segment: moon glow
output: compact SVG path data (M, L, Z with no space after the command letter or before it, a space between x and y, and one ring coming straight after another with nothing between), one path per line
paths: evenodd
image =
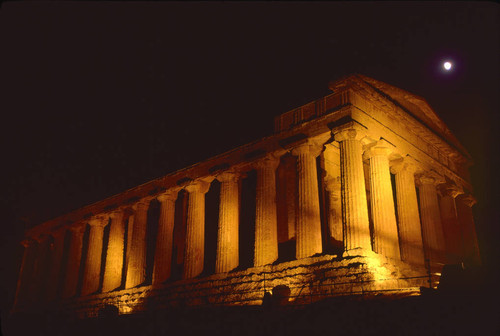
M443 63L443 68L447 71L451 70L452 66L452 63L448 61L447 61Z

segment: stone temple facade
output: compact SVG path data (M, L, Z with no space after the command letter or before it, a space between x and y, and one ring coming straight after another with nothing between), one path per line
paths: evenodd
M270 296L290 305L301 305L339 295L418 295L421 287L436 287L444 264L478 265L480 260L472 209L474 202L468 169L471 164L470 156L423 98L371 78L354 74L330 84L331 94L276 117L274 134L147 183L32 228L22 243L25 248L13 312L46 311L65 311L80 317L94 317L101 309L112 307L121 314L176 307L218 305L261 305Z

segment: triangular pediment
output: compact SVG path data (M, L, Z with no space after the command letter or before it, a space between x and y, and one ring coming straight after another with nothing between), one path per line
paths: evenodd
M345 77L340 80L330 84L330 89L335 90L341 87L349 86L353 84L357 84L371 91L372 94L379 95L389 100L396 105L409 114L463 154L470 159L470 155L445 124L424 98L399 88L363 75L356 74Z

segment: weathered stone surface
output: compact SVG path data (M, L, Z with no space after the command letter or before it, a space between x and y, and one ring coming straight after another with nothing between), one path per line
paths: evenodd
M395 173L396 191L397 207L399 230L399 238L401 255L401 259L406 262L420 265L424 265L424 251L421 232L420 217L418 209L418 204L416 191L414 174L417 168L411 158L407 157L402 161L398 162L392 166L391 170Z
M445 263L445 245L439 207L438 198L436 187L436 179L428 176L423 176L419 178L420 184L419 190L420 202L420 210L422 225L422 233L424 245L424 251L426 251L426 256L430 261L432 263Z
M261 305L265 291L270 291L279 286L285 286L290 289L289 304L304 304L339 295L374 295L383 291L387 293L398 293L403 292L407 295L418 295L420 286L428 286L428 276L426 270L372 252L367 255L344 258L339 260L336 256L323 256L307 258L284 263L250 268L243 271L214 275L199 279L190 279L164 284L159 287L148 286L109 293L100 294L66 302L69 308L82 316L95 316L99 308L104 304L110 304L118 307L121 313L130 313L145 310L148 306L165 307L204 305Z
M238 178L236 174L227 172L220 175L216 178L221 182L219 216L216 258L215 273L221 273L228 272L237 267L239 263L239 211Z
M205 221L205 193L209 190L210 184L204 181L198 181L187 186L186 189L189 193L188 204L187 226L186 233L186 246L185 259L183 273L183 279L189 279L197 276L202 272L204 263L204 243Z
M195 305L262 305L265 293L272 293L271 302L282 304L306 304L329 297L343 295L368 297L392 293L415 295L419 286L435 286L439 283L440 269L445 261L464 262L467 266L481 264L472 211L473 199L471 195L456 195L443 185L470 192L471 187L467 170L470 160L466 151L423 99L368 77L353 75L331 84L334 93L277 117L275 134L160 178L32 228L26 235L37 239L36 249L27 248L21 270L16 299L16 309L47 309L46 300L59 297L58 286L61 280L63 302L51 307L91 317L106 305L114 306L123 314L146 310ZM211 192L205 205L205 195L214 177L221 181L219 209L204 208L217 203ZM66 256L63 241L48 235L69 229L71 233ZM161 204L159 215L154 207L148 212L149 199L158 198ZM109 239L104 239L104 227L110 214ZM415 175L419 176L419 205L414 181ZM91 227L84 239L84 225L88 221ZM389 163L395 176L395 186L391 182ZM424 269L424 255L430 262L429 270ZM149 249L146 242L154 240L157 244ZM183 188L179 201L175 201L177 191ZM441 198L438 199L436 185L440 186ZM396 218L393 194L397 204Z
M90 231L89 235L87 256L85 261L81 294L86 295L94 293L99 289L100 274L103 244L103 236L104 226L107 226L108 217L102 216L97 216L89 221Z
M134 204L134 218L132 227L128 229L131 231L130 247L127 259L126 281L125 286L127 288L131 288L142 284L146 278L146 235L147 213L149 205L149 200L144 200Z
M123 260L124 260L125 234L124 215L123 210L119 210L110 214L111 221L110 224L109 238L106 253L105 266L102 290L105 292L113 290L121 286L122 284Z
M275 171L280 161L273 157L267 157L257 162L256 210L255 237L254 266L260 266L274 262L278 257L277 224L276 193Z
M393 146L385 141L381 140L365 153L369 157L370 165L370 193L371 209L373 225L373 248L375 252L397 259L400 258L398 235L398 230L396 222L395 211L389 167L389 159L388 157L391 152Z
M321 228L320 215L316 158L319 155L320 147L311 143L306 143L293 149L292 154L297 156L298 185L297 194L296 231L296 258L299 259L311 256L322 251Z
M343 206L344 240L344 246L346 251L358 248L371 249L369 224L364 173L363 169L361 137L362 139L365 133L362 127L354 123L352 128L342 129L335 133L335 140L340 143L340 152Z
M153 284L158 284L167 280L171 274L171 268L173 244L173 238L175 207L175 203L177 196L177 190L173 190L161 195L158 198L161 204L161 210L157 238L156 242L155 257L153 273Z

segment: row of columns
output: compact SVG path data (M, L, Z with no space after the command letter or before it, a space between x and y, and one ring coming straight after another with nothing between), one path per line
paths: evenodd
M363 128L355 126L333 132L335 141L339 143L339 168L332 164L326 164L325 188L328 193L329 214L328 221L331 238L342 243L347 254L362 250L371 250L389 257L419 264L423 263L425 253L427 258L436 262L444 262L443 249L445 245L442 222L448 232L453 232L447 243L448 251L457 254L478 255L470 198L464 197L462 202L454 203L458 193L445 188L439 204L436 179L425 175L419 178L420 213L415 184L416 162L409 157L392 164L388 160L393 145L382 139L364 151L362 139L366 136ZM89 222L90 229L86 258L81 262L82 254L84 224L71 226L71 242L67 258L66 274L62 286L61 296L65 298L77 295L79 264L83 262L82 296L99 291L102 253L106 253L102 289L105 292L119 288L125 271L125 289L142 285L146 279L146 232L148 201L143 199L133 206L134 214L129 223L129 245L125 252L125 216L123 210L93 217ZM297 157L297 207L295 212L296 248L296 259L308 257L322 252L322 240L316 158L324 147L309 140L290 151ZM257 174L254 265L259 266L275 262L278 256L276 193L276 171L280 157L269 155L255 162ZM238 237L239 213L238 176L237 172L226 172L216 176L221 184L218 233L215 270L220 273L231 271L239 265ZM207 180L197 180L185 187L188 195L185 254L183 279L195 277L202 273L204 264L205 194L211 185ZM165 282L171 276L175 203L178 190L174 189L157 197L161 205L152 279L153 285ZM55 232L49 279L56 279L61 269L64 246L64 230ZM40 273L41 267L30 261L34 253L27 245L19 287L28 287L24 267ZM369 160L370 202L373 231L371 235L362 155ZM49 299L56 297L59 284L51 281L47 293ZM109 242L103 252L104 226L110 225ZM393 201L391 171L395 174L397 211ZM326 146L324 157L332 155L332 144Z

